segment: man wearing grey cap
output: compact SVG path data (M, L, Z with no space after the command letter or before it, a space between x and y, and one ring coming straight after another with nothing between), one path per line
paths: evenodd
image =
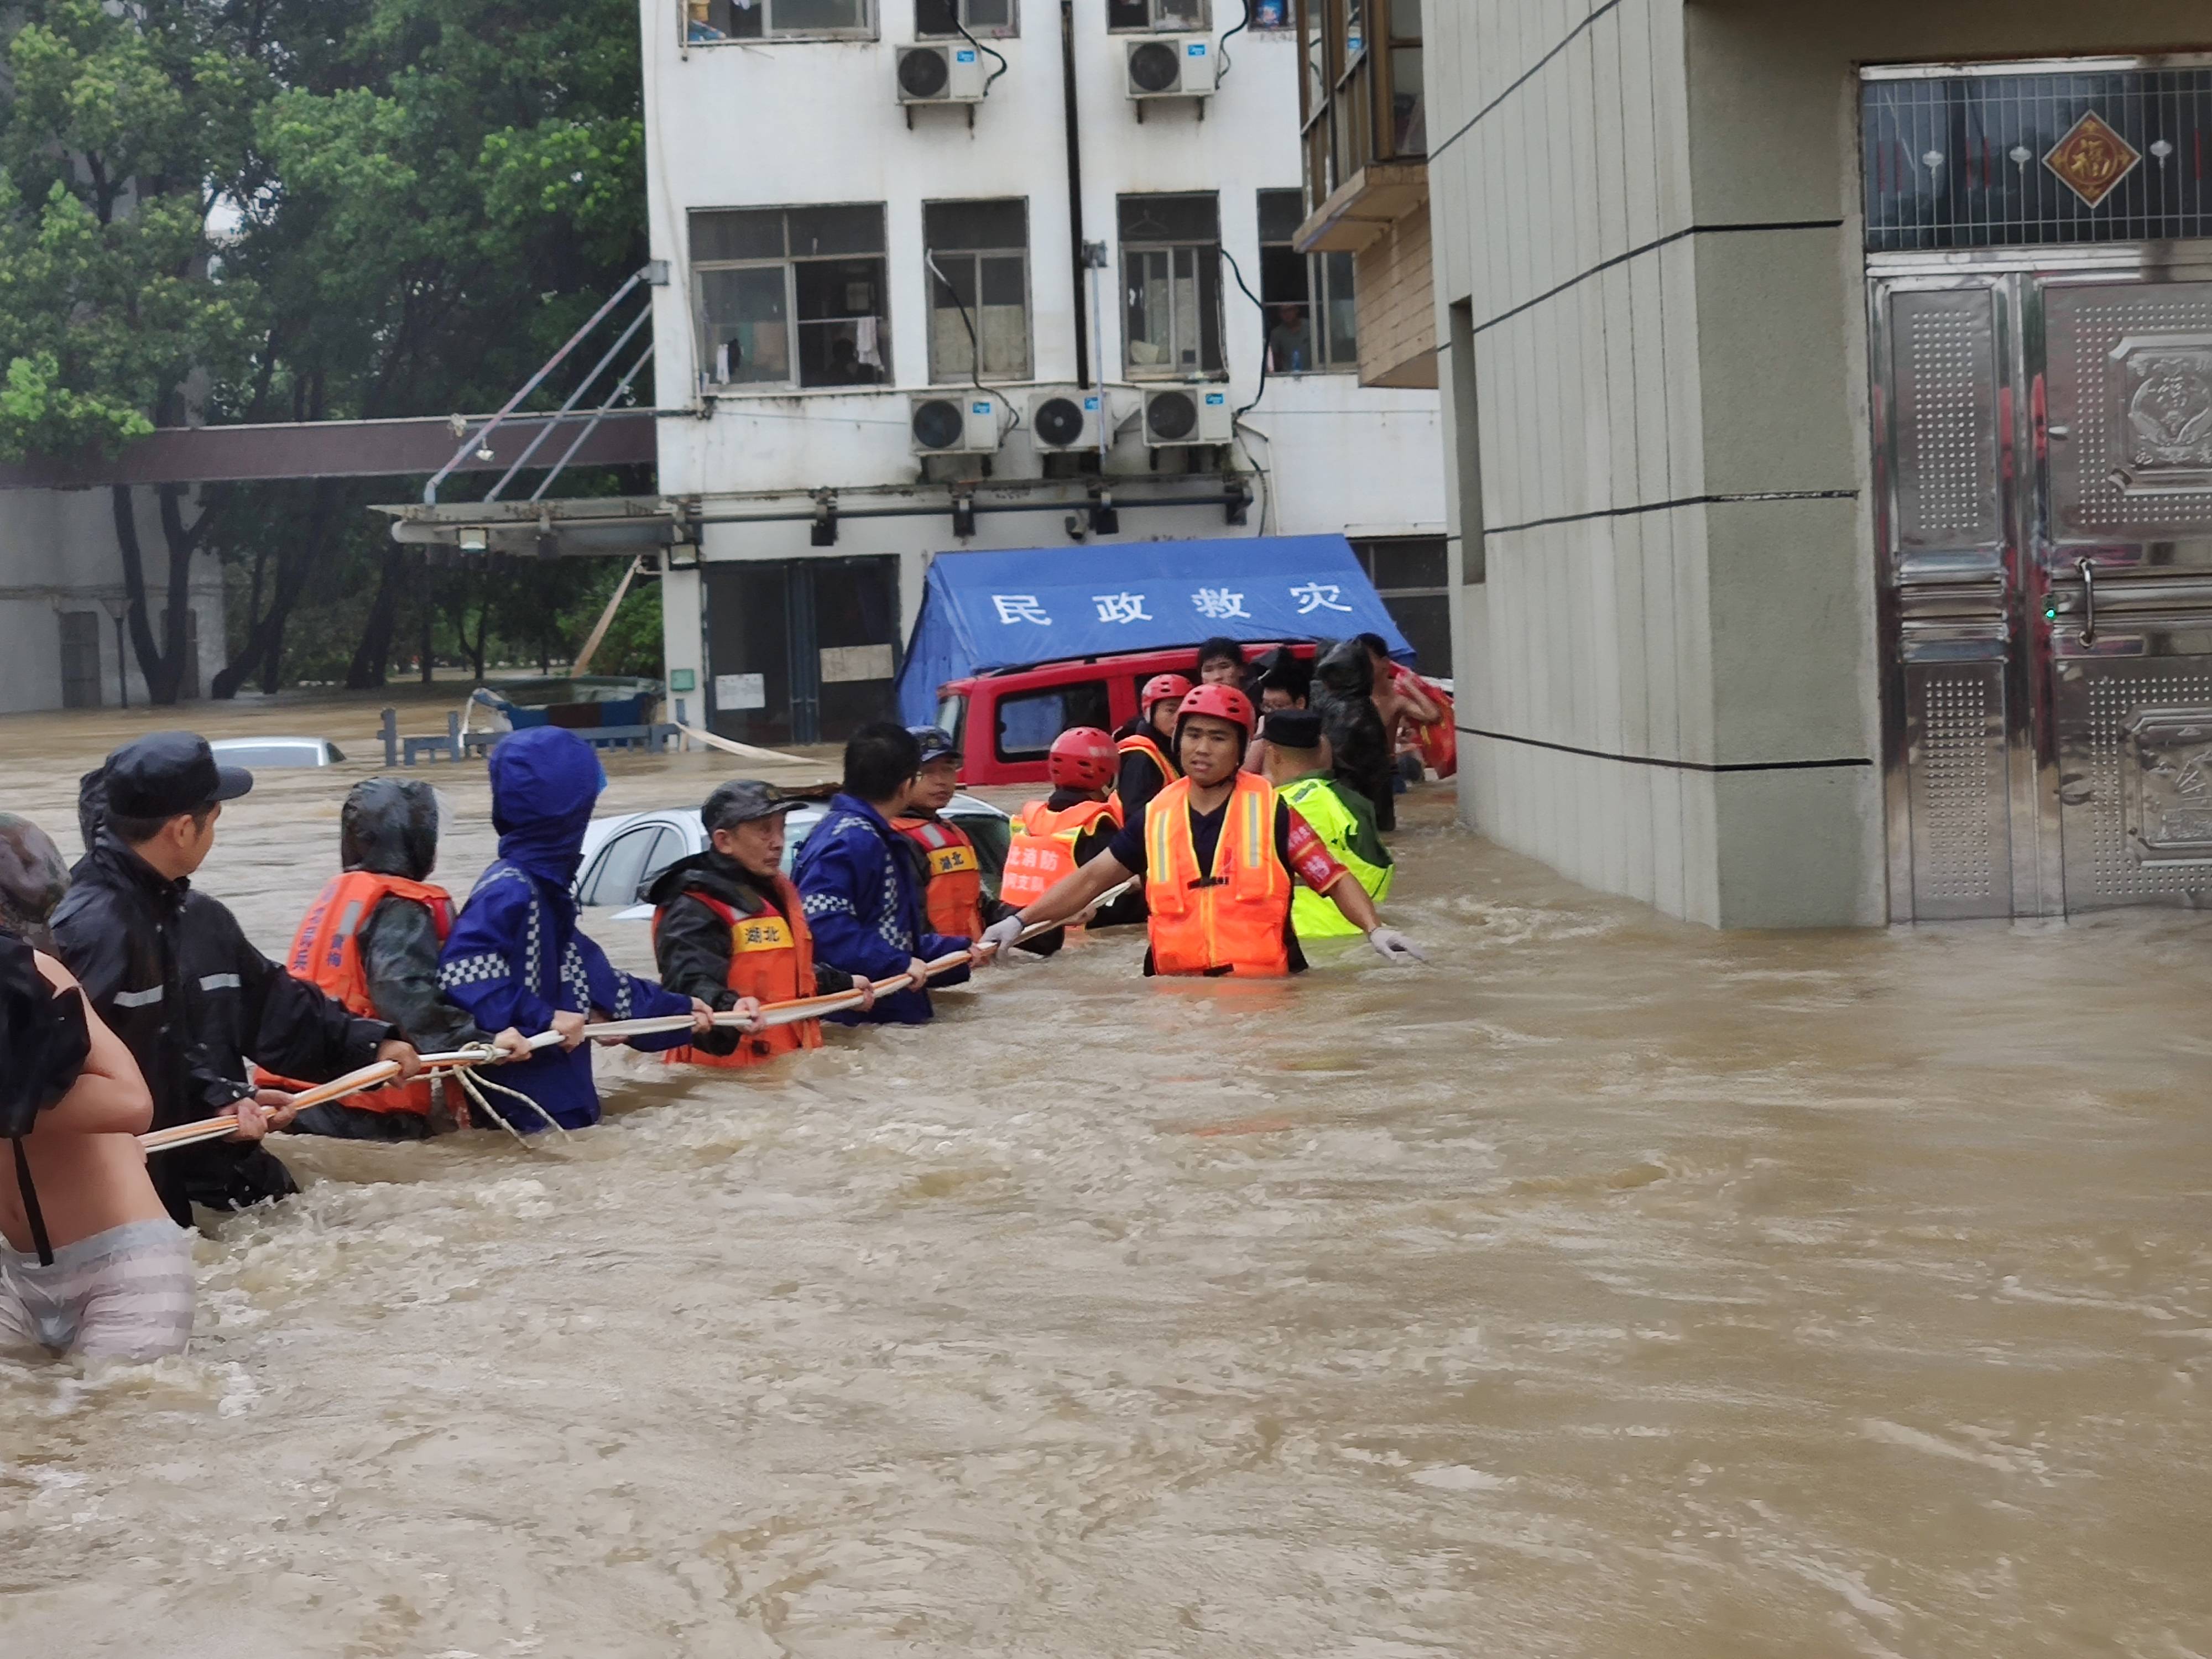
M322 1081L380 1059L399 1063L404 1081L419 1071L418 1055L388 1024L361 1019L247 945L226 908L192 890L190 878L211 851L222 805L252 788L250 773L217 764L205 740L186 732L150 733L114 751L103 771L104 815L93 842L52 923L59 954L100 1015L131 1049L153 1095L155 1128L234 1110L240 1127L234 1139L164 1153L149 1162L157 1190L178 1224L191 1225L193 1199L233 1208L297 1190L283 1164L253 1142L289 1121L289 1097L273 1090L256 1092L209 1057L208 1035L230 1026L247 1035L253 1057L285 1075ZM190 974L179 964L209 958L186 935L186 929L221 929L225 972Z

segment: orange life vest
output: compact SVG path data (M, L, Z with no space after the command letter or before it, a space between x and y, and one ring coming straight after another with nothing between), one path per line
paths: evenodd
M781 873L774 878L781 915L773 907L754 915L743 915L726 902L695 890L684 895L703 904L731 927L732 945L726 985L734 992L768 1003L787 1001L815 994L813 945L799 893ZM820 1021L811 1020L741 1035L738 1049L727 1055L714 1055L686 1046L665 1052L666 1061L726 1068L749 1067L787 1052L822 1047ZM661 912L655 910L653 928L656 937Z
M383 1018L373 1000L360 948L360 933L383 899L391 896L422 904L429 909L441 945L453 927L451 896L441 887L374 871L343 872L326 884L298 929L285 965L291 975L314 985L359 1018ZM432 1110L434 1082L424 1079L402 1086L390 1086L342 1098L339 1104L376 1112L408 1112L427 1116ZM312 1085L255 1068L256 1085L297 1091Z
M1211 872L1200 872L1189 821L1190 781L1181 777L1170 782L1148 804L1146 826L1150 937L1154 971L1161 975L1218 975L1274 978L1291 972L1284 929L1292 903L1292 879L1275 847L1276 790L1263 777L1239 771L1224 815Z
M1012 841L1001 886L1001 898L1017 908L1026 907L1078 866L1074 853L1081 836L1102 818L1119 823L1113 805L1104 801L1083 801L1056 813L1042 800L1028 803L1022 810L1020 826Z
M1116 740L1117 752L1124 757L1135 753L1144 755L1158 771L1162 784L1173 781L1178 775L1152 730L1147 729L1130 733ZM1109 793L1109 801L1118 821L1126 821L1126 808L1120 797L1118 783Z
M974 845L963 830L942 820L902 817L891 825L922 848L928 865L925 905L929 930L940 935L976 939L984 930L981 862Z

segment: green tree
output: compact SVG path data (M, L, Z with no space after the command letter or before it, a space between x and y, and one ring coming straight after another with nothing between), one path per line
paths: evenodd
M0 455L108 452L161 424L182 422L200 386L246 368L262 324L261 297L252 281L216 276L222 248L209 227L218 205L245 185L255 107L270 91L263 30L283 9L148 0L112 10L94 0L24 0L7 43L7 91L0 105ZM190 563L211 522L204 509L186 523L186 488L164 485L157 496L166 556L167 629L157 641L149 621L149 582L131 490L112 489L135 652L155 702L173 702L183 677Z

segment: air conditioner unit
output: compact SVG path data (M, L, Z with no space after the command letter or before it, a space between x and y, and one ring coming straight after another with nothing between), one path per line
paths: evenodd
M991 454L999 450L1002 427L1000 398L995 394L969 389L963 392L919 394L910 399L910 428L913 453L919 454Z
M1226 385L1198 384L1160 387L1146 392L1142 418L1146 445L1157 447L1226 444L1234 441L1234 412Z
M1028 403L1028 425L1036 449L1047 453L1091 449L1098 447L1103 409L1103 393L1098 390L1068 390L1040 391L1032 394Z
M1126 65L1128 95L1133 100L1181 97L1206 97L1217 90L1218 56L1212 40L1206 36L1162 34L1127 40Z
M920 44L898 47L895 71L900 104L974 104L982 100L987 76L978 48L963 41L944 44Z

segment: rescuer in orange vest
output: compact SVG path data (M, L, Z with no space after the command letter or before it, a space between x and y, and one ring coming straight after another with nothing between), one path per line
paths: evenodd
M511 1028L490 1038L439 992L439 953L452 925L453 904L447 891L426 881L436 862L440 815L435 790L422 781L372 778L353 787L341 812L341 872L324 887L297 932L285 965L291 974L316 986L356 1016L388 1021L421 1053L443 1052L487 1041L520 1056L529 1053L524 1035ZM416 1139L466 1123L466 1110L449 1108L441 1083L426 1078L302 1110L289 1125L294 1133L376 1141ZM308 1085L257 1071L261 1085L295 1091Z
M654 906L654 948L661 982L667 989L699 999L720 1013L856 988L852 976L814 960L813 942L799 894L782 870L787 814L802 803L757 780L738 780L718 786L702 807L702 820L710 836L710 849L680 860L663 872L647 895ZM732 1068L756 1065L785 1052L822 1046L819 1020L751 1032L723 1027L666 1054L668 1060ZM872 1005L873 991L862 981L862 1008Z
M1012 907L985 891L981 857L967 831L940 816L958 790L959 756L950 733L936 726L908 728L921 745L922 762L908 790L902 814L891 820L891 826L919 848L924 865L924 902L928 927L935 933L972 939L979 938L988 925L1012 913ZM1060 947L1058 934L1027 942L1023 948L1048 956Z
M1291 924L1293 880L1326 895L1387 960L1419 959L1421 954L1404 935L1381 925L1370 898L1265 777L1239 769L1255 726L1252 707L1242 690L1216 684L1194 690L1181 703L1176 726L1176 751L1183 775L1155 795L1140 822L1127 823L1106 851L1063 878L1040 898L987 931L983 943L1000 949L1026 927L1065 920L1131 874L1146 874L1150 908L1146 974L1274 977L1302 970L1306 966Z
M1115 733L1121 759L1112 794L1118 818L1124 823L1141 819L1145 807L1158 791L1180 775L1171 750L1177 710L1192 689L1192 682L1179 674L1164 673L1151 678L1140 690L1139 714Z
M1059 880L1104 850L1121 826L1106 793L1116 769L1117 747L1109 733L1094 727L1077 727L1060 733L1048 754L1048 773L1054 789L1047 799L1025 804L1018 820L1001 886L1001 897L1016 908L1038 899Z

